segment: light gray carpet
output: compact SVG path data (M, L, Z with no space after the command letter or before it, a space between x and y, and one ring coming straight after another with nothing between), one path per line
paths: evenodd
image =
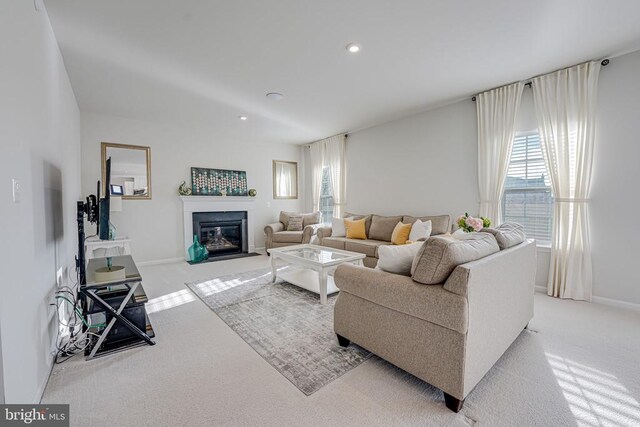
M270 270L263 269L224 276L202 281L187 283L188 287L233 330L261 356L306 395L310 395L358 365L371 356L369 352L355 345L343 348L338 345L333 329L333 306L336 296L330 296L326 305L320 305L318 295L278 279L276 283L272 284Z
M442 392L374 356L308 397L302 393L248 345L185 286L185 282L269 267L269 257L261 256L191 266L184 262L140 267L146 292L150 299L147 309L156 333L157 345L141 347L87 362L80 356L55 367L43 398L43 403L71 403L71 426L93 427L254 426L413 426L490 427L513 426L640 426L640 313L602 305L551 298L541 293L535 295L535 316L530 325L469 395L461 412L456 414L445 408Z

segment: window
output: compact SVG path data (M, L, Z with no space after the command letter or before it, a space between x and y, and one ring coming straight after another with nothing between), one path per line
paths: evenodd
M334 206L334 201L332 188L331 183L331 179L329 171L329 167L323 167L322 178L322 184L320 198L320 210L322 214L322 220L321 220L323 224L330 224L333 216Z
M542 150L540 138L537 132L524 134L515 137L510 162L506 179L502 205L504 221L512 221L522 224L528 237L536 239L538 245L550 245L551 241L553 209L553 196L548 172Z

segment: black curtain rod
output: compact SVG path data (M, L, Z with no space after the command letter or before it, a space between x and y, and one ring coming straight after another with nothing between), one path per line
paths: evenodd
M603 66L607 66L610 62L610 60L609 59L605 59L601 61L601 65ZM532 87L532 83L530 80L523 85L530 88ZM474 96L470 99L475 102L476 100L476 96Z

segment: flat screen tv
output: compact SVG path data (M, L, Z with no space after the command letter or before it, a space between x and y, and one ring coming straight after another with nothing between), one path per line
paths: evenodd
M106 180L104 188L107 188L104 198L99 199L99 217L98 228L99 238L102 240L109 240L109 228L110 198L111 162L110 156L105 163L105 180ZM101 186L98 183L98 192Z

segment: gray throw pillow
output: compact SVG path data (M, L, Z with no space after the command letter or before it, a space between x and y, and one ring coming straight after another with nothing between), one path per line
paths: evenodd
M431 285L443 283L458 265L464 264L490 255L500 251L495 238L491 233L474 233L472 238L462 240L447 236L432 236L423 245L414 259L411 271L413 280L419 283Z
M301 215L290 215L289 218L287 229L287 231L302 231L303 229L303 216Z
M495 236L497 242L500 249L503 250L521 243L526 239L526 236L522 225L514 222L506 222L495 228L483 228L482 231L485 232L490 233Z

